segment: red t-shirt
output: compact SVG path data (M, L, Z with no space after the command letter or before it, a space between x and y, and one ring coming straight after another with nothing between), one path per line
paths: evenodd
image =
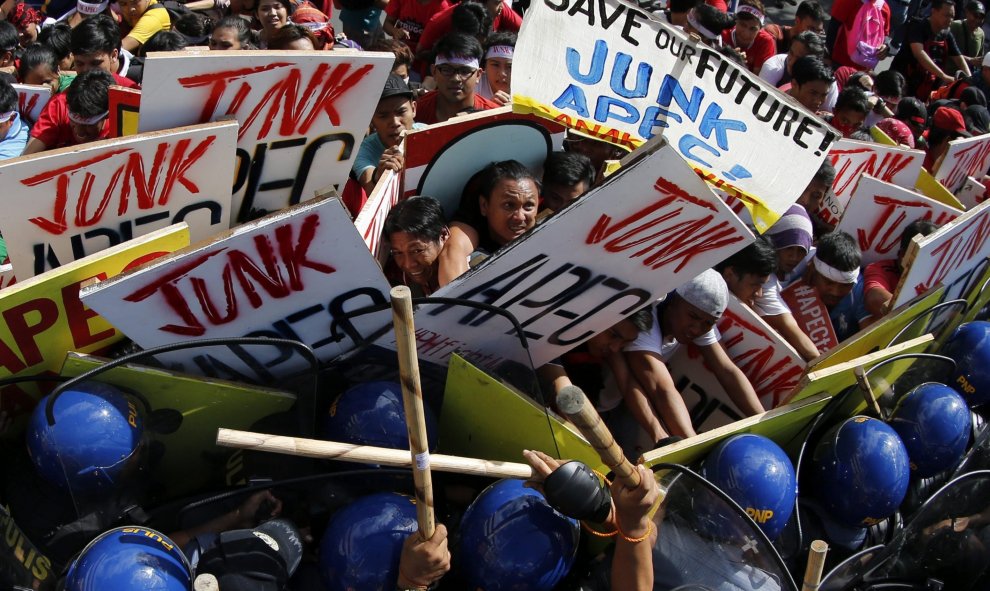
M776 42L772 36L768 32L763 29L759 30L752 44L747 48L739 47L735 42L732 34L735 29L730 29L722 32L722 39L723 43L746 53L746 64L748 69L758 75L764 62L776 53Z
M439 122L436 113L438 91L433 90L417 100L417 107L415 121L421 123L429 125ZM500 107L500 105L482 97L476 93L474 97L474 108L477 110L486 110Z
M432 49L438 40L451 31L452 27L452 14L456 5L452 5L433 16L427 24L419 40L417 51ZM508 3L503 1L503 7L501 12L493 21L492 27L493 31L501 31L518 32L522 24L522 17L511 8Z
M423 5L417 0L390 0L385 9L386 15L397 19L396 26L405 30L409 33L409 39L405 41L414 53L426 25L434 15L452 6L448 0L433 0Z
M864 272L864 294L875 288L881 288L893 294L901 276L897 268L897 262L894 258L875 262L866 266Z
M132 89L140 89L140 85L134 81L126 77L120 75L116 73L112 73L116 85Z
M56 95L51 99L41 112L37 121L31 129L30 136L44 143L47 148L51 149L75 145L77 142L71 130L70 123L68 116L69 111L67 105L67 94L63 92ZM107 119L104 119L103 131L97 139L108 139L110 130Z
M705 3L713 7L718 9L723 12L728 12L728 6L724 0L705 0Z

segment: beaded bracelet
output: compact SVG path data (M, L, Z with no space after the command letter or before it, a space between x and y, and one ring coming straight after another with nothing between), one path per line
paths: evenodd
M632 543L638 543L646 540L650 537L653 532L654 526L652 521L648 521L648 525L646 533L642 537L638 538L629 538L619 527L617 522L616 527L618 532L625 541Z

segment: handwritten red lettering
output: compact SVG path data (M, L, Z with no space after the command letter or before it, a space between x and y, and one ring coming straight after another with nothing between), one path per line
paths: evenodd
M959 269L973 261L977 260L978 253L985 247L987 239L990 238L990 216L984 211L983 215L970 219L953 232L954 236L945 240L938 246L932 250L931 257L935 262L928 276L923 282L916 284L913 288L916 295L923 294L935 285L941 282Z
M881 154L874 148L855 148L853 149L839 149L830 151L829 156L836 171L836 177L833 183L833 191L838 196L845 196L851 194L862 173L866 173L883 181L897 184L895 177L919 159L916 155L907 153L887 151Z
M873 197L874 203L883 207L882 211L876 215L876 223L870 228L857 228L857 240L862 251L872 251L882 255L890 254L895 248L899 248L902 233L907 225L919 219L928 219L939 225L954 219L958 216L942 211L936 219L930 204L919 201L911 201L878 195Z
M990 141L982 140L973 143L956 153L952 162L944 162L937 175L938 180L950 191L955 191L965 183L966 177L973 176L980 178L985 174L990 166ZM941 168L949 166L947 174L943 174Z

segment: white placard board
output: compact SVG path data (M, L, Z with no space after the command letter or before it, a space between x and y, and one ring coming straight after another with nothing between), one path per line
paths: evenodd
M515 50L512 86L514 111L540 115L615 144L634 146L661 134L691 166L743 200L751 212L760 232L777 220L798 197L819 168L837 134L825 122L747 70L710 47L693 41L679 28L671 26L628 3L617 0L586 1L581 0L537 1L527 11Z
M183 220L189 225L193 241L203 240L230 227L231 211L230 181L234 173L230 156L236 146L237 122L220 122L112 139L59 149L0 162L0 186L4 186L5 214L0 217L0 230L6 240L11 263L21 280Z
M17 281L13 271L13 267L9 263L7 264L0 265L0 290L15 284Z
M966 181L960 189L956 192L955 196L966 209L971 209L983 201L986 193L986 186L979 180L972 177L967 177Z
M39 85L32 85L16 83L12 85L18 96L18 110L22 118L32 125L37 120L41 112L50 100L52 96L52 91L49 86Z
M727 308L716 325L721 335L720 343L733 363L742 370L756 391L764 408L768 410L780 405L799 383L806 364L795 350L755 312L732 295ZM667 364L671 376L683 395L699 431L706 431L746 416L732 402L712 372L706 366L697 347L690 345L679 347Z
M265 336L298 340L311 346L321 361L327 361L353 347L353 330L364 336L389 323L391 313L367 315L338 327L336 337L331 332L331 323L340 313L388 301L389 286L342 204L335 198L325 198L301 204L239 226L207 243L198 244L111 280L82 290L83 303L100 312L131 339L146 348L194 339L251 336ZM212 377L233 377L268 383L309 366L297 350L272 346L244 346L189 350L161 356L175 369Z
M934 176L948 191L954 194L965 184L967 177L983 178L990 168L990 133L974 137L950 141L948 149Z
M382 175L365 204L354 220L354 224L370 251L378 261L385 262L387 254L384 250L385 246L382 236L385 220L392 208L399 200L401 196L401 177L393 171L389 170Z
M934 233L921 239L916 236L909 247L905 258L909 261L896 289L892 310L940 283L948 286L983 262L990 254L990 200L966 212Z
M929 219L939 227L957 218L962 212L917 193L893 184L884 182L864 173L836 229L845 231L855 238L862 253L861 269L880 260L896 258L900 247L901 236L906 226L920 219Z
M820 214L823 220L832 225L837 224L854 193L861 174L870 175L885 182L907 188L913 188L922 169L925 153L920 150L913 150L904 147L842 139L833 144L828 157L836 170L836 177Z
M526 333L534 366L540 366L604 330L752 242L753 235L669 145L665 145L623 168L569 207L504 248L482 264L436 292L435 296L463 298L499 306L516 316ZM508 323L498 315L462 307L425 305L416 310L415 323L420 359L444 365L455 351L479 367L494 368L506 361L529 363ZM394 349L394 336L386 335L377 343Z
M312 198L318 190L334 185L344 185L394 61L394 54L372 52L274 51L247 50L222 52L181 52L151 53L146 60L140 110L139 131L151 131L234 116L241 125L238 138L236 176L233 183L235 221L242 221Z

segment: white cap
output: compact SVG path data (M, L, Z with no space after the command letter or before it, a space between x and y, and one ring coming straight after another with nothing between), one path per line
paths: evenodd
M679 296L702 311L716 318L720 317L727 306L728 300L728 288L721 274L712 269L708 269L703 272L685 284L675 290Z

